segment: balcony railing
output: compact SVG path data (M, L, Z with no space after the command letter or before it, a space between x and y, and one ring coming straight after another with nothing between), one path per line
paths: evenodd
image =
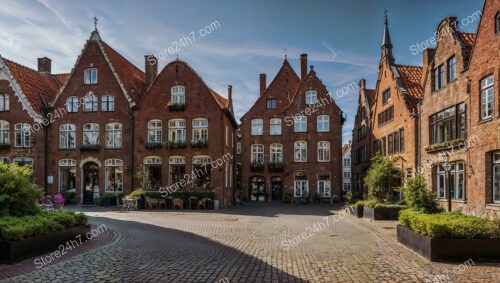
M283 172L284 170L284 166L283 162L270 162L269 165L269 172Z
M165 142L165 147L168 149L181 149L186 148L186 142L184 141L169 141Z
M181 103L172 102L168 104L168 110L171 111L184 111L185 109L185 104Z
M100 146L99 144L81 144L79 148L80 151L99 151L101 147Z
M199 139L201 140L192 140L191 143L191 147L194 148L207 148L208 146L208 140L204 139Z
M251 171L256 172L263 172L264 170L264 163L256 162L252 162L250 166Z

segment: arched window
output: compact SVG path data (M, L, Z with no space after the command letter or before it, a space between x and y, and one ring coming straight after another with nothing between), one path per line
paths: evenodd
M270 162L273 163L282 163L283 161L283 145L281 144L277 144L271 144L270 147Z
M183 119L171 119L173 120L169 120L169 141L172 142L176 143L183 144L185 145L186 139L186 121Z
M150 120L148 123L148 142L153 143L161 143L162 141L162 121L158 120Z
M326 141L319 141L318 144L318 162L329 162L330 160L330 142Z
M294 197L305 197L309 195L309 190L308 175L306 171L298 171L295 173L294 180Z
M277 118L274 118L270 120L270 135L280 135L282 134L281 119Z
M264 145L260 144L254 144L252 145L251 146L251 160L252 164L254 163L263 164L264 162Z
M109 159L105 161L105 192L123 192L123 161L119 159Z
M76 148L76 126L73 124L62 124L60 127L60 148L63 149L72 149Z
M297 162L307 162L307 142L305 141L296 141L294 144L294 161Z
M72 159L63 159L58 161L59 169L59 173L58 192L76 192L76 160Z
M0 94L0 112L7 111L9 111L10 110L9 95L7 94Z
M10 127L8 122L3 120L0 120L0 144L10 144Z
M261 119L253 119L251 122L251 135L263 135L263 120Z
M144 173L143 182L147 190L155 189L154 190L159 189L162 185L162 158L157 156L150 156L144 158L143 162L144 166Z
M88 123L83 126L83 144L90 145L98 145L99 143L99 128L100 130L99 124L95 123Z
M121 148L122 146L122 124L120 123L109 123L107 124L106 125L106 148Z

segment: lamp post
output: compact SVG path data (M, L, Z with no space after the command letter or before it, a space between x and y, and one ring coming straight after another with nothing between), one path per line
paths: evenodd
M448 200L448 211L451 212L451 189L450 182L451 176L450 176L452 164L449 162L450 157L447 151L444 156L445 157L445 161L443 165L442 165L447 174L447 182L446 182L448 190L447 194Z

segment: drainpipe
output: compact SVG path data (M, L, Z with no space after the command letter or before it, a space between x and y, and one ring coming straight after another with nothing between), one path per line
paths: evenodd
M221 159L224 155L225 138L224 115L224 110L222 110L221 113L221 119L220 117L221 125ZM226 176L224 175L225 171L225 165L224 163L223 166L224 168L219 168L219 171L222 171L222 177L223 175L222 183L221 188L222 186L222 203L219 204L219 207L222 207L224 205L225 201L225 197L226 191L225 184Z
M47 123L47 125L43 125L44 129L44 187L45 193L47 196L48 192L48 179L47 181L48 175L48 128L50 124L51 123ZM45 119L49 118L48 117L49 110L49 106L45 101L42 96L40 92L39 95L38 93L40 100L41 98L42 106L42 114Z
M138 108L134 105L129 112L130 123L131 139L131 150L130 154L131 160L131 168L132 172L131 177L131 182L132 190L136 189L135 188L135 180L134 176L135 168L134 156L135 150L135 128L134 111Z

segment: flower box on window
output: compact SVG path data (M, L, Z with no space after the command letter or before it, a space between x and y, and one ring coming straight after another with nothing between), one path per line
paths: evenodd
M8 149L12 146L8 143L0 143L0 150L7 149Z
M437 143L424 147L424 148L426 152L430 152L437 151L445 149L459 146L463 144L465 140L462 138L458 138L460 139L454 139L454 140Z
M284 170L284 164L281 162L270 162L269 165L269 172L283 172Z
M181 149L186 148L186 142L182 141L169 141L165 142L166 149Z
M170 102L168 105L168 110L171 111L184 111L185 107L185 104L174 102Z
M263 172L264 170L264 164L260 162L252 162L250 166L251 170L254 172Z
M162 148L163 146L164 145L160 142L147 142L145 145L146 149L153 149Z
M83 144L79 147L80 151L99 151L101 147L100 146L99 144Z
M191 143L191 147L194 148L207 148L208 146L208 140L204 139L199 139L201 140L192 140Z

